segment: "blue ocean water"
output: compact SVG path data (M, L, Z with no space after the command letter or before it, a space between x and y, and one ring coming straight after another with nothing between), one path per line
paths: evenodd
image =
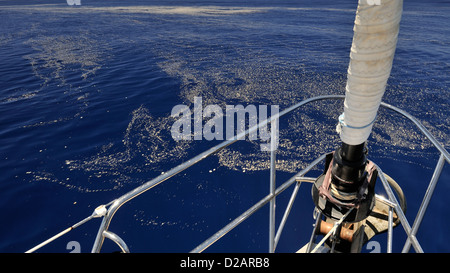
M23 252L91 214L95 207L108 202L218 143L219 141L173 141L170 132L174 119L169 116L174 105L183 104L192 108L195 95L203 98L203 105L278 105L283 109L306 98L326 94L344 94L347 68L357 1L306 0L278 1L257 0L247 1L208 0L200 1L105 1L83 0L81 7L68 7L64 0L20 1L5 0L0 3L0 252ZM132 252L188 252L269 193L269 154L259 150L259 142L241 141L122 206L109 228L124 239ZM395 59L384 101L404 109L419 119L448 150L450 146L449 94L450 80L450 6L448 1L418 1L406 0ZM369 141L369 157L401 185L408 201L407 219L413 222L439 155L435 148L413 126L397 115L382 108ZM277 157L277 184L281 184L318 156L337 147L339 139L334 129L342 107L342 101L312 103L280 122L280 140ZM450 252L450 208L446 202L450 187L450 170L446 165L417 236L425 252ZM268 207L265 207L210 248L211 252L266 252L268 248ZM302 185L276 252L294 252L308 241L311 233L313 205L309 185ZM69 241L78 241L82 252L90 252L100 220L93 220L38 251L43 252L70 252ZM292 188L277 198L277 224L281 218ZM406 237L400 226L394 233L394 252L401 251ZM108 253L118 249L113 243L106 241L103 250ZM385 248L386 235L373 238ZM310 175L318 175L322 170L316 169Z

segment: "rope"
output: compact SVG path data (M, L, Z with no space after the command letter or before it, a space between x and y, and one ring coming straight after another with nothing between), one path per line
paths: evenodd
M354 208L350 208L347 212L339 221L334 224L333 228L330 229L330 230L324 237L315 247L311 252L311 253L315 253L319 248L335 231L342 223L345 219L350 213Z
M369 124L362 126L353 126L349 125L344 121L345 115L345 113L342 113L339 117L338 119L339 121L338 127L336 129L338 132L339 134L341 131L341 126L353 129L364 129L370 126L376 121L377 115L375 117Z
M101 205L94 210L93 214L86 218L73 225L57 234L43 242L25 252L26 253L31 253L46 245L51 242L55 240L74 229L78 227L92 219L104 216L107 212L106 205Z

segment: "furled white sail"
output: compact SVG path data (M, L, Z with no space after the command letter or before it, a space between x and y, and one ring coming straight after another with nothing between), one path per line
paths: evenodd
M346 89L346 96L344 104L344 113L340 118L340 137L343 142L352 145L358 145L363 143L368 139L382 99L391 70L396 46L402 12L403 0L383 0L377 1L359 0L354 26L354 33L350 56L350 61Z

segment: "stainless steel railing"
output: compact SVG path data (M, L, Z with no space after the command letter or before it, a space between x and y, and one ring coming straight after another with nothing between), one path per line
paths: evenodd
M269 123L278 123L279 118L309 103L322 100L337 99L344 99L344 95L326 95L310 98L298 103L263 121L242 133L213 147L138 187L105 205L99 206L93 214L28 251L32 252L93 218L103 217L91 252L100 252L104 239L108 238L114 241L125 252L129 252L126 244L120 237L108 230L109 226L114 215L122 205L163 182L232 144ZM270 202L269 223L269 252L274 252L300 186L304 182L313 182L316 178L304 177L310 170L325 159L325 155L320 156L305 168L277 188L275 187L276 171L275 161L276 157L276 150L272 149L270 153L270 193L190 252L202 252L265 205ZM408 237L402 252L408 252L411 245L415 248L416 252L424 252L415 236L422 220L445 162L450 163L450 156L448 152L420 122L408 113L398 108L382 102L381 106L399 113L414 123L418 128L432 143L440 153L440 157L424 198L412 227L407 220L400 206L381 169L377 166L379 175L389 199L387 202L391 204L389 214L389 222L391 226L388 230L388 252L392 252L392 211L396 212ZM275 227L275 211L276 197L296 182L296 184L277 230ZM271 129L271 145L276 139L276 132ZM312 235L310 245L314 237Z
M215 153L234 143L239 139L243 139L248 135L256 131L261 127L265 126L269 123L274 122L278 123L279 118L304 105L314 101L329 99L342 99L344 96L334 95L327 96L319 96L308 99L294 105L269 118L230 139L225 141L220 144L213 147L189 160L148 182L147 182L126 194L115 200L109 209L101 224L91 252L99 252L104 241L103 231L108 229L111 220L117 210L125 203L146 191L161 183L169 178L186 169ZM270 218L270 252L272 252L274 239L274 231L275 219L274 215L275 199L275 156L276 154L275 149L272 149L270 162L270 197L269 201L271 202ZM276 135L274 130L271 130L271 142L276 141Z

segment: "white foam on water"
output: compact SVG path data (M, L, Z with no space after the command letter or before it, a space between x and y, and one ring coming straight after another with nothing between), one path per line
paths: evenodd
M203 105L216 104L222 106L227 104L280 105L280 110L309 97L327 94L344 94L346 72L316 72L314 68L302 66L302 58L308 59L313 49L304 49L300 41L296 52L289 51L289 56L279 56L277 50L271 51L250 39L234 44L233 39L241 39L247 30L265 27L255 22L253 26L239 25L242 31L228 43L224 42L225 36L212 36L206 31L209 24L218 25L227 23L227 19L219 16L228 15L245 15L260 12L266 12L269 8L197 7L153 7L143 6L121 7L86 7L81 9L65 11L60 7L51 9L55 12L91 12L121 14L117 19L133 26L146 26L147 22L135 14L159 14L163 15L178 14L197 16L215 16L214 21L208 21L203 25L198 22L197 28L167 32L155 30L156 35L138 38L148 40L149 50L159 58L158 67L168 75L180 82L178 98L185 104L192 108L194 96L202 96ZM80 159L71 159L61 167L71 172L79 172L88 177L88 184L81 186L71 181L59 180L46 173L33 172L36 180L54 182L79 191L106 191L119 189L131 183L145 182L142 178L136 179L140 174L153 171L168 171L162 165L181 159L187 160L196 155L189 152L200 144L196 141L175 142L169 133L174 120L170 115L170 109L161 117L153 117L149 108L143 105L133 111L121 143L111 143L102 147L95 155ZM313 103L285 118L285 122L280 129L280 140L277 152L277 170L294 174L321 154L335 150L339 137L334 129L342 109L342 101ZM95 77L95 72L104 65L105 50L96 46L95 40L87 34L80 36L43 36L27 41L37 52L26 57L35 69L35 75L47 81L49 76L40 72L49 68L53 77L64 83L63 71L67 65L77 64L86 78ZM381 116L376 124L370 141L374 141L379 152L392 159L399 155L410 155L418 158L423 156L431 146L412 126L404 127L404 120L398 117L388 118ZM269 153L260 151L260 143L247 141L244 153L235 144L216 154L220 167L241 172L260 171L269 169ZM338 59L331 54L319 61L322 67L348 59ZM431 130L448 145L446 134L436 130L430 125ZM284 44L271 40L271 48L280 48ZM73 54L74 48L81 48L77 54Z

